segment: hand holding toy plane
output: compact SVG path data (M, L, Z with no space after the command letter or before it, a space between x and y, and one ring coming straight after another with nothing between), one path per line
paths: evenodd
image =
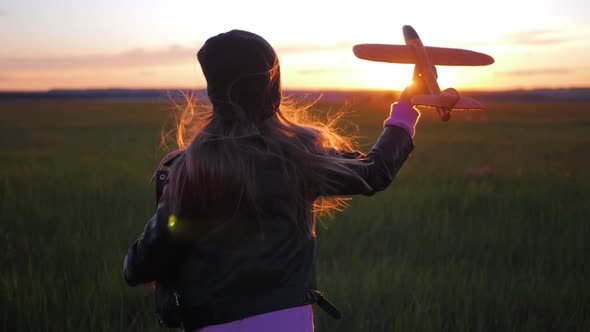
M415 64L415 70L414 75L420 75L429 91L429 95L416 95L411 100L413 105L433 107L438 111L442 121L449 121L452 109L477 110L483 109L482 103L472 98L460 96L454 88L449 88L441 92L437 80L438 76L435 65L460 66L482 66L494 63L494 59L490 56L485 54L463 49L432 47L424 46L416 31L411 26L407 25L402 27L406 45L364 44L355 45L352 50L356 56L362 59L381 62Z

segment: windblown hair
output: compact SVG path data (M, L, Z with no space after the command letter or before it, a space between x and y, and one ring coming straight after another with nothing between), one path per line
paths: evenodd
M288 175L292 190L297 191L296 203L302 212L311 210L314 216L312 226L302 215L300 228L304 233L315 235L315 215L333 217L334 212L340 211L348 206L347 202L351 198L321 196L317 198L313 194L331 190L336 184L334 178L357 177L359 181L364 181L349 167L360 164L359 160L342 157L342 152L354 151L358 144L354 137L356 129L342 125L343 110L322 112L322 116L312 113L311 108L316 102L297 102L290 98L282 98L281 105L272 116L259 123L252 122L238 105L230 105L231 118L224 115L224 111L213 111L212 105L201 103L192 94L182 93L183 102L172 102L177 112L174 136L179 149L185 150L184 158L177 162L168 180L168 197L171 213L207 220L228 220L234 217L237 210L248 211L255 215L257 210L254 173L255 161L263 157L275 156L284 161L284 170ZM308 203L311 196L316 199L310 207Z

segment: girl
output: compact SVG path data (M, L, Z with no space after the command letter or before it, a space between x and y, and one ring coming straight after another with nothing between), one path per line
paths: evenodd
M143 233L128 251L124 266L125 279L130 286L157 281L156 302L161 321L169 326L180 326L187 331L313 331L312 303L316 303L336 318L340 313L315 288L315 212L338 208L338 201L330 197L357 194L370 195L387 188L413 148L412 136L420 114L409 104L411 96L423 90L420 77L415 75L415 83L405 90L384 124L384 131L367 156L353 150L346 137L339 135L331 125L305 124L304 111L292 112L281 106L282 98L279 61L273 48L260 36L245 31L233 30L208 39L197 55L205 77L212 110L188 131L180 124L179 135L190 131L193 139L175 156L156 214L148 223Z

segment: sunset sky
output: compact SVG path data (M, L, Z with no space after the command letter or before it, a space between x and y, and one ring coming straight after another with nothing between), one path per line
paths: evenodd
M590 87L590 0L500 0L483 2L463 0L436 1L323 1L319 0L279 1L143 1L5 0L0 3L0 90L44 90L56 88L199 88L206 86L195 53L208 37L236 28L252 31L266 38L276 49L280 59L284 86L288 89L402 89L411 79L412 65L375 63L357 59L352 52L352 45L362 43L404 44L401 28L404 24L413 25L426 45L465 48L490 54L496 59L496 64L486 67L439 67L439 82L442 88L450 86L475 89L490 89L580 87Z

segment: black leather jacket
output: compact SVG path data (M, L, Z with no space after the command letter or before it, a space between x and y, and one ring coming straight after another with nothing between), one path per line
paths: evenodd
M272 211L271 217L261 221L265 236L261 236L256 227L248 227L248 221L231 224L220 238L196 242L178 241L170 232L168 213L164 204L159 205L156 215L148 222L143 233L128 251L128 262L124 273L127 283L132 286L156 280L174 289L177 293L181 306L184 329L196 329L204 326L225 323L264 313L303 305L310 302L308 290L316 288L315 273L315 240L314 236L297 236L297 212L293 203L294 196L283 186L277 164L278 160L266 160L257 167L257 179L261 179L258 201ZM411 137L401 127L391 126L386 128L370 152L366 156L358 152L342 153L349 158L356 158L364 162L353 170L365 180L365 184L353 177L349 179L338 178L340 184L324 195L372 195L388 186L414 147ZM314 218L309 212L307 218Z

